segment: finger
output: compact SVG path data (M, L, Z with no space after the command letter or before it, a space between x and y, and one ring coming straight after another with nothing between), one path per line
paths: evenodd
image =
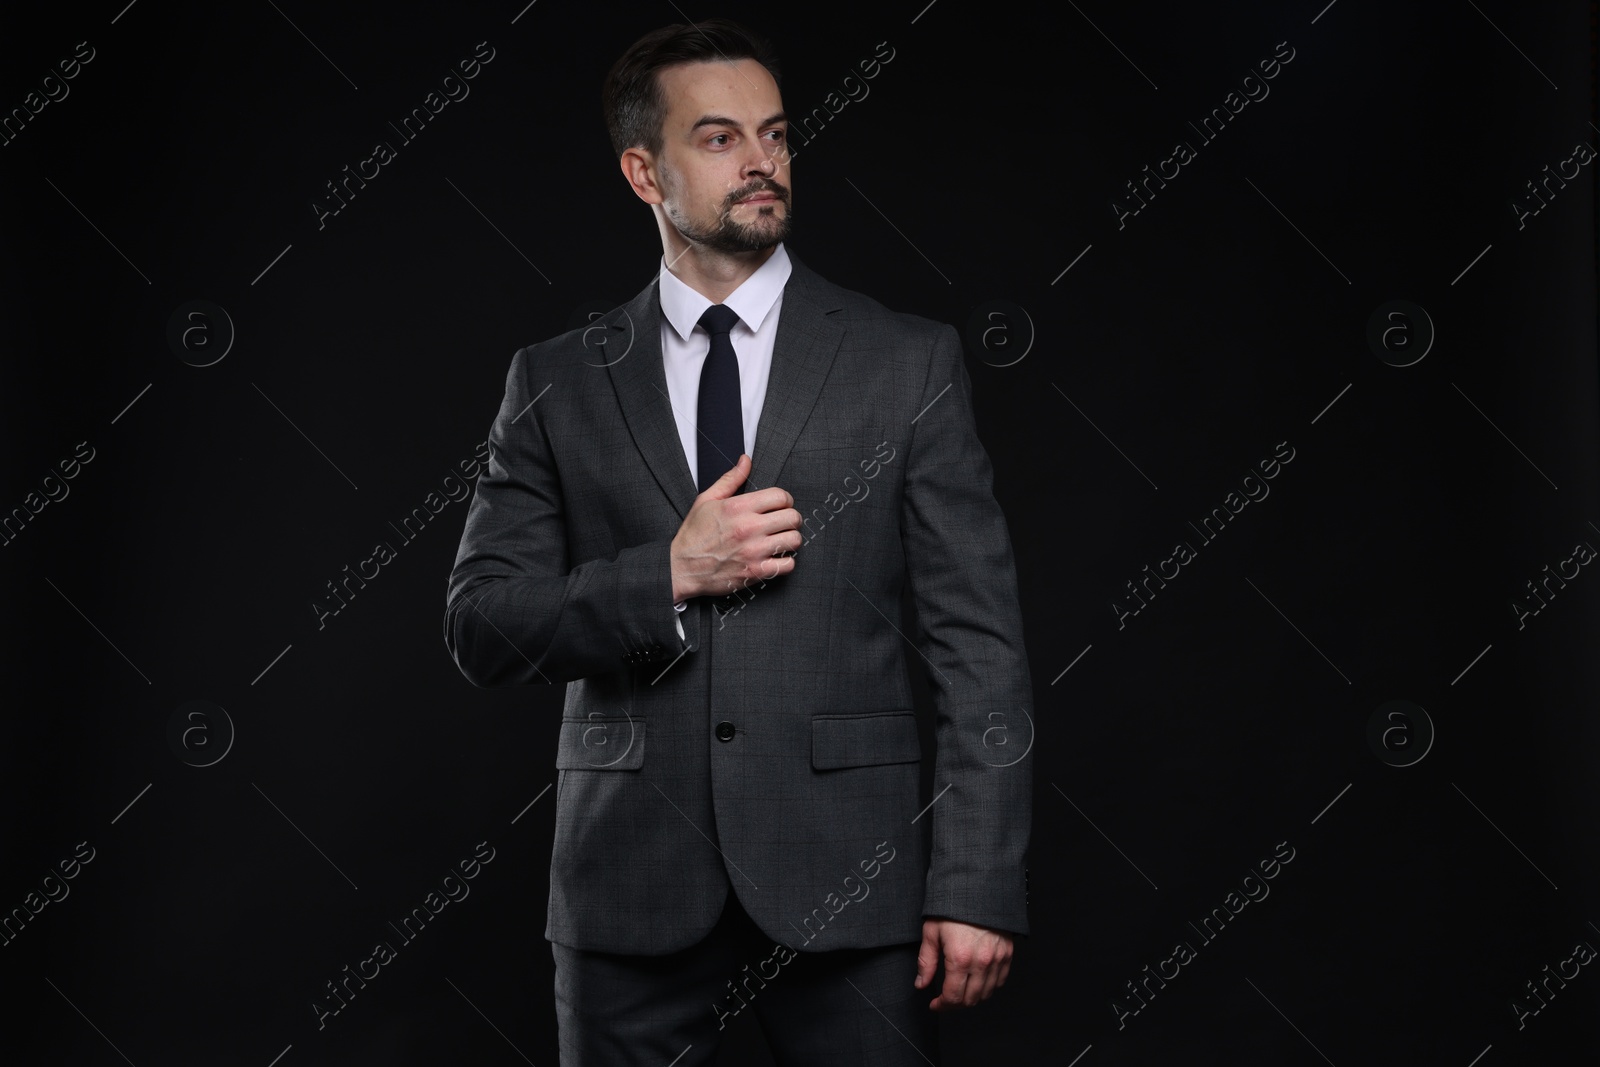
M752 566L757 573L750 575L747 581L759 580L764 582L790 572L794 567L794 560L789 557L772 556L763 559Z
M741 504L752 512L771 513L793 508L793 497L785 490L776 486L770 486L758 490L754 490L743 495Z
M966 970L967 981L962 992L960 1007L972 1007L984 999L984 988L988 975L988 966L985 962L980 949L974 946Z
M998 978L996 983L997 987L1002 987L1005 983L1011 967L1011 956L1009 955L1002 961Z
M799 513L792 509L778 508L780 509L763 511L749 520L756 531L762 534L775 534L794 531L799 527ZM745 494L749 497L757 494Z
M928 985L935 973L939 956L939 947L938 940L926 925L917 957L918 969L913 988L921 989Z
M747 454L741 454L733 466L710 485L698 496L709 499L725 499L733 496L738 488L748 478L751 462Z
M782 555L786 557L803 545L804 541L802 535L795 531L790 530L774 534L768 541L767 546L770 550L770 554L775 556Z
M971 995L968 1002L968 1006L987 1000L992 995L997 983L1000 966L1000 962L997 957L975 975L973 981L968 988Z
M929 1006L937 1011L947 1011L962 1007L970 975L967 972L948 958L945 959L945 978L941 992Z

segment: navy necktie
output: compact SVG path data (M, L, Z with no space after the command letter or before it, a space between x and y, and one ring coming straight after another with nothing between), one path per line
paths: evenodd
M740 319L730 307L719 304L709 307L697 323L710 334L710 347L702 369L698 397L697 426L697 458L698 490L702 493L718 478L732 468L745 450L738 362L731 342L730 331Z

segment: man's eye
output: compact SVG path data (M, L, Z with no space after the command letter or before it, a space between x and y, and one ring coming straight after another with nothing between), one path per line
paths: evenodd
M785 136L785 131L780 129L769 131L776 141L782 141Z
M726 134L718 134L713 136L709 139L713 142L717 142L720 139L725 139L729 136Z

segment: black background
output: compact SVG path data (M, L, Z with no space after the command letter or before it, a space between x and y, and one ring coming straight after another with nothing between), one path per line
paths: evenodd
M1519 629L1513 598L1599 533L1594 162L1520 226L1510 202L1581 143L1596 145L1592 4L1066 4L913 2L764 8L747 19L778 42L790 114L810 112L885 41L895 57L796 154L794 250L827 279L966 331L978 416L1016 548L1038 722L1030 910L1034 925L999 996L943 1022L946 1063L1541 1064L1600 1050L1600 977L1588 965L1520 1028L1512 1001L1583 942L1600 947L1595 657L1600 581L1587 566ZM0 153L5 514L87 441L95 457L0 550L6 730L0 906L8 915L84 840L95 858L0 950L5 1063L555 1063L552 962L544 939L559 690L478 691L461 678L442 644L444 589L467 506L453 502L322 629L311 604L487 436L512 354L638 292L659 262L656 227L618 175L598 111L600 78L629 42L658 24L730 12L659 4L203 5L116 2L0 15L0 108L10 111L85 39L95 57ZM320 1031L312 1002L482 840L496 853L459 900ZM310 204L484 40L495 52L469 89L320 230ZM167 341L169 319L191 299L224 307L237 335L221 361L193 367ZM1211 545L1189 531L1281 441L1295 456ZM1283 841L1295 856L1213 944L1190 930ZM1281 43L1295 55L1210 145L1189 130ZM1120 230L1110 202L1182 138L1199 154ZM1112 603L1181 539L1199 556L1120 629ZM1120 1028L1113 1002L1183 939L1198 956ZM1417 363L1425 326L1406 318L1386 363L1367 341L1369 319L1394 299L1423 307L1437 336ZM1374 712L1392 699L1424 707L1391 736L1387 764L1367 739ZM225 709L235 737L215 710L186 747L168 742L173 715L194 699ZM727 1062L770 1063L748 1013L734 1025ZM192 338L191 363L213 359L227 331L214 317Z

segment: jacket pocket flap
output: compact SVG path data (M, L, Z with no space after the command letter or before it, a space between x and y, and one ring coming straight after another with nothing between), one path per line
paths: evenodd
M637 770L643 765L646 722L640 718L596 715L584 720L562 720L555 766L561 770Z
M905 710L854 716L818 716L813 718L812 766L819 770L864 766L918 762L922 756L914 712Z

